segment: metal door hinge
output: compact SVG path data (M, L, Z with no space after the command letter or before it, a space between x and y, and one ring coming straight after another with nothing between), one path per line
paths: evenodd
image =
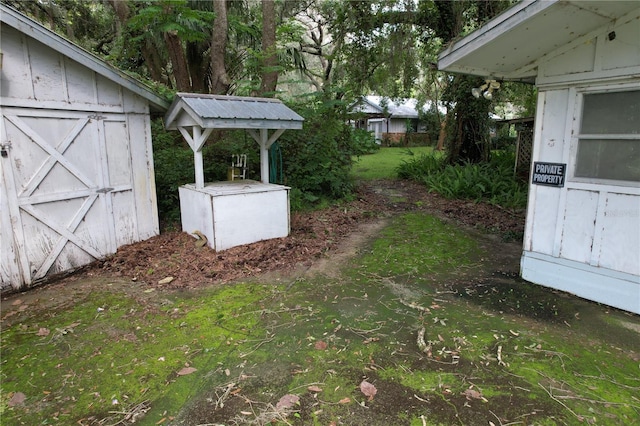
M11 142L5 142L7 143L0 144L0 153L1 157L5 158L8 157L8 152L11 148Z

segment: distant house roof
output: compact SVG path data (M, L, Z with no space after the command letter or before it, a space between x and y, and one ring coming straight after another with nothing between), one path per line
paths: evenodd
M395 100L380 96L369 95L362 97L360 101L354 106L354 111L366 114L372 115L389 116L390 118L407 119L415 119L419 118L418 103L416 99L411 98L407 99ZM430 105L429 101L423 108L423 110L428 110Z
M299 115L289 108L278 99L267 98L245 97L184 93L178 93L165 116L165 125L167 129L176 129L181 126L198 125L202 128L241 129L301 129L304 118Z
M537 64L544 57L572 43L586 42L597 31L630 12L639 9L640 1L575 0L523 0L466 37L450 45L439 54L438 69L446 71L492 77L497 79L518 80L533 82L537 74Z
M141 82L110 65L97 56L69 41L43 26L39 23L8 6L0 3L0 22L13 28L53 49L59 53L79 63L106 78L140 96L148 101L152 110L160 112L165 111L169 105L167 101L155 93Z

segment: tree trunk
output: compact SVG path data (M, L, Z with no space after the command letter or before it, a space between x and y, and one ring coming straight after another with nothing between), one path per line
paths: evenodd
M148 46L149 42L145 42L141 48L141 52L145 62L145 64L151 77L153 81L164 83L171 87L171 83L166 79L168 78L163 78L162 66L162 62L159 56L157 50L152 46Z
M192 91L199 93L206 93L205 88L205 83L206 67L208 66L208 62L202 54L203 50L205 50L201 43L188 42L186 47L187 61L189 65L189 70L191 79Z
M117 37L121 36L123 27L127 21L129 17L130 11L128 5L126 1L118 0L108 0L109 5L110 4L119 20L116 23L116 27Z
M211 52L211 73L210 92L214 94L227 94L229 90L230 84L229 78L226 71L225 56L228 30L227 9L226 0L213 0L214 11L216 16L212 33Z
M164 37L167 47L172 66L172 68L176 84L176 88L180 91L191 91L191 83L184 51L180 39L174 31L164 33Z
M276 68L278 63L276 52L276 36L275 13L275 2L272 0L262 0L263 23L262 26L262 52L263 56L262 71L262 77L260 93L264 96L274 96L276 91L278 76L278 72Z
M483 98L476 98L471 95L471 89L482 84L483 80L475 76L456 75L452 83L447 89L456 103L454 108L451 112L452 117L447 117L448 136L447 141L447 161L451 164L458 164L466 162L474 163L488 161L489 157L489 112L490 101Z
M446 137L447 125L446 126L447 120L446 115L445 118L441 121L440 126L439 134L436 147L436 151L443 151Z
M481 78L462 75L456 75L446 90L447 100L456 106L447 118L447 159L450 164L469 162L474 162L488 161L490 152L489 135L489 111L491 102L481 97L477 99L471 95L471 89L485 83ZM436 35L446 40L451 41L460 34L464 20L464 3L447 0L435 0L435 5L438 12L438 18L435 25ZM481 22L494 15L500 11L505 2L492 2L485 0L477 0L475 4L476 8L476 18Z

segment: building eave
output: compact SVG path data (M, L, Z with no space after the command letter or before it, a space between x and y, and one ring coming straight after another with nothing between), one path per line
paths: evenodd
M467 36L450 44L439 55L438 68L443 71L483 76L501 80L512 80L533 82L537 75L537 64L542 58L574 41L614 22L621 17L640 7L638 1L574 0L526 0L517 4Z

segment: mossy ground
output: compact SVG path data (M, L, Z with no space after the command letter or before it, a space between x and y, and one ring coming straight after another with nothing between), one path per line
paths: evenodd
M261 282L240 282L196 291L160 292L125 281L100 279L71 288L53 286L29 298L18 294L3 302L0 417L3 425L70 424L177 424L419 425L530 424L630 424L640 418L640 318L523 282L499 260L505 257L494 241L462 231L433 217L420 214L400 214L336 274L319 274ZM377 392L371 399L359 389L363 379L375 386ZM285 394L300 398L294 404L277 404ZM419 347L418 336L424 329L424 347Z

